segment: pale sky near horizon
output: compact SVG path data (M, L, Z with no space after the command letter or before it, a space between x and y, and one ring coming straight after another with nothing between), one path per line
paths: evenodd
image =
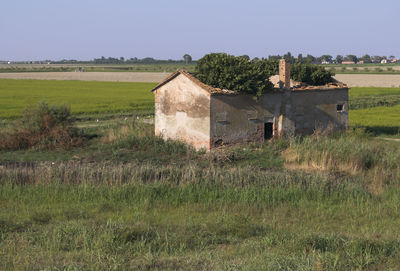
M394 55L400 58L400 0L338 0L334 1L312 0L288 0L284 1L256 0L241 1L213 0L184 1L180 0L141 0L116 0L112 1L98 0L2 0L0 4L0 60L53 60L70 59L89 60L103 56L108 57L153 57L159 59L181 59L186 52L196 60L209 52L225 52L236 55L246 54L252 57L264 57L274 54L283 54L289 51L295 55L299 53L316 55L329 54L334 56L338 54L375 55Z

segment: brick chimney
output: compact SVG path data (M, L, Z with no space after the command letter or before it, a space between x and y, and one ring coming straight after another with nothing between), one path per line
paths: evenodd
M290 87L290 62L284 59L281 59L279 63L279 81L280 79L282 86L283 84L283 88L289 89Z

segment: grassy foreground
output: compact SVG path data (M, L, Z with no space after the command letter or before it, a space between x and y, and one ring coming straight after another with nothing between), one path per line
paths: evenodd
M318 136L280 140L258 144L249 144L222 149L212 153L197 152L176 141L164 141L152 135L153 126L136 122L130 123L122 122L108 127L89 128L87 132L98 134L83 149L66 151L37 151L1 152L0 184L0 270L248 270L318 270L395 269L400 267L400 181L400 145L393 142L381 142L356 129L344 135Z
M346 180L334 185L329 175L281 174L267 173L251 184L215 183L200 179L196 182L179 185L173 183L178 179L171 176L164 182L143 183L137 180L116 184L111 183L95 184L68 184L46 180L50 184L20 185L3 183L0 192L1 201L0 228L0 266L2 270L28 269L33 270L166 270L323 270L380 269L400 267L399 189L387 191L379 195L372 194L359 185L357 180Z

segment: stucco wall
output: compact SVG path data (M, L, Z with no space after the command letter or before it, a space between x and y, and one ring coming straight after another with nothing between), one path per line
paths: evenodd
M316 128L325 129L329 126L336 129L346 129L348 126L348 89L332 89L330 90L304 91L302 92L292 92L291 96L292 114L288 117L294 121L295 125L295 133L312 133ZM337 106L339 104L343 105L343 109L338 113Z
M158 89L154 91L155 97L155 134L160 135L165 139L171 138L185 141L192 145L197 149L204 148L208 150L210 146L210 94L194 83L184 75L178 75L178 76Z
M336 129L344 129L348 127L348 90L344 89L332 89L328 90L297 91L285 90L276 90L276 93L265 94L256 102L251 95L216 95L211 96L211 130L210 145L213 147L223 144L228 144L251 141L264 141L264 123L269 122L273 122L273 132L274 136L285 134L308 134L313 133L316 128L325 129L329 126ZM340 112L337 111L337 104L342 104L344 109Z
M278 121L281 109L282 93L278 92L264 95L257 101L254 100L252 95L215 95L211 96L211 147L217 146L223 144L228 144L251 141L264 141L264 122L274 122L275 133L277 133L278 125Z

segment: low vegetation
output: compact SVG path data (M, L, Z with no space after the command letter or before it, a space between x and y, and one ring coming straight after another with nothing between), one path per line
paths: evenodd
M51 149L60 148L65 149L80 146L83 142L83 136L78 134L78 130L73 125L73 121L71 117L70 109L66 106L49 106L46 102L42 102L37 107L30 110L26 109L21 120L14 121L6 130L0 132L0 150L15 150L35 148L36 149Z

